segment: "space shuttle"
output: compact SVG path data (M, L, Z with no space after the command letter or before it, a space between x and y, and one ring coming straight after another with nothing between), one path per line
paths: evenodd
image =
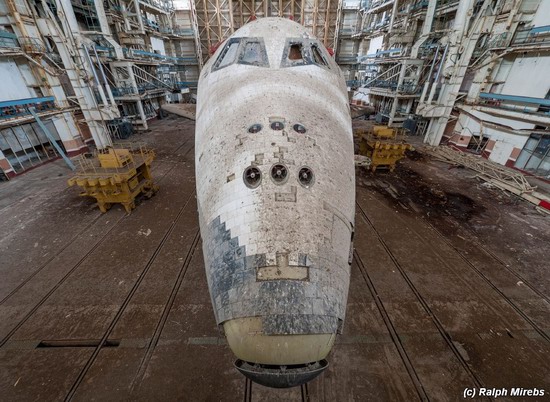
M236 358L236 368L250 379L265 386L282 388L300 385L316 377L328 366L327 356L343 326L348 294L354 229L355 185L353 138L346 84L342 72L325 47L300 24L284 18L262 18L244 25L223 43L202 69L198 87L195 149L197 198L206 274L216 321Z

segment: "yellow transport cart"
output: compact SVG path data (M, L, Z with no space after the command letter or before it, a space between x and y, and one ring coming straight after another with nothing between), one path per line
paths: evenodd
M98 151L91 157L81 157L76 162L78 169L77 173L67 182L69 186L77 185L84 190L79 195L94 197L100 209L104 213L115 203L121 203L129 214L135 207L135 199L140 194L144 194L148 198L152 197L160 188L154 184L151 172L151 164L155 157L154 151L143 145L125 145L112 147Z
M398 139L399 131L385 126L375 126L365 129L354 130L354 137L358 147L359 154L370 158L370 168L373 172L380 168L386 168L393 172L397 162L401 159L405 157L405 151L413 147L404 141L404 139Z
M410 144L404 143L389 142L377 140L364 140L360 145L360 152L371 159L370 168L373 172L379 168L388 168L391 172L395 169L397 161L405 157L405 151L412 148Z
M397 130L395 130L386 126L376 125L372 127L372 131L374 136L381 139L396 139L397 135Z

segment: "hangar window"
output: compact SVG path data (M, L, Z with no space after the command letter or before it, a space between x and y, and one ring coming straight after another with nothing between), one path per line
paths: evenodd
M550 178L550 135L546 134L531 134L515 163L515 167L546 179ZM543 127L535 127L539 129Z
M269 67L269 63L263 39L259 38L245 38L242 42L241 49L239 53L239 59L238 63L243 64L256 66L263 67Z
M213 66L211 71L215 71L228 66L234 63L237 55L240 43L240 38L235 38L228 40Z

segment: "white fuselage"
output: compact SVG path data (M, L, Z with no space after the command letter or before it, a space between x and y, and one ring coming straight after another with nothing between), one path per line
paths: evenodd
M345 82L340 69L324 47L299 24L282 18L265 18L246 24L221 46L203 68L199 83L196 134L196 167L197 193L206 272L217 323L223 325L230 347L239 358L248 362L277 365L306 363L323 359L329 351L344 320L350 273L350 249L353 230L355 194L352 130Z

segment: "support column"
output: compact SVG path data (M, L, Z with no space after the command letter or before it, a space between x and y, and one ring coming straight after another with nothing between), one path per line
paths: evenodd
M391 15L389 27L388 34L391 34L392 32L394 22L398 7L399 1L400 0L394 0L394 2L392 10L392 15Z
M9 178L13 178L16 174L14 169L9 161L5 157L5 156L1 150L0 151L0 168L5 175Z
M83 141L75 124L70 113L65 113L51 119L56 129L65 148L66 152L69 157L75 156L87 151L88 149L86 145Z
M413 99L409 99L407 102L406 111L407 114L410 114L411 112L412 107L413 103Z
M401 64L401 68L398 79L396 91L396 96L393 102L390 113L388 121L388 126L391 126L393 124L399 101L398 95L400 86L403 84L404 78L406 73L407 65L407 64L408 63L404 62Z
M145 34L144 26L143 21L141 17L140 7L139 4L139 0L133 0L133 2L135 10L136 17L138 21L139 26L140 34Z
M466 0L460 3L450 39L449 51L448 52L449 56L445 62L445 69L452 69L452 73L449 79L442 84L441 90L437 100L438 106L442 109L433 118L424 138L424 142L434 146L439 145L450 117L466 72L468 69L473 53L481 32L486 32L491 30L496 19L496 15L487 15L487 10L489 10L491 5L491 0L485 0L478 12L477 17L469 33L467 31L467 19L473 8L473 0ZM457 59L460 53L460 60ZM434 86L438 83L434 82Z
M96 7L96 12L100 25L101 32L106 35L111 35L111 34L104 8L103 1L94 1L95 9Z
M422 32L418 40L416 41L411 50L411 58L417 58L420 46L424 43L429 36L430 35L436 8L437 4L437 0L429 0L428 6L425 18L422 29Z
M468 92L467 98L467 102L472 103L477 101L480 93L482 92L482 87L487 84L490 80L491 72L494 70L497 63L502 61L499 59L495 59L478 70L475 75L471 86Z
M390 112L388 122L388 127L391 127L393 123L397 109L397 108L399 101L397 95L393 100L392 106Z
M137 104L138 110L140 115L140 119L141 119L143 123L143 128L146 130L148 128L147 119L144 111L142 102L139 100L138 99Z
M107 92L112 107L117 107L116 103L109 84L104 71L103 66L99 57L95 46L94 45L93 49L98 65L102 78L105 87L105 91Z
M61 26L57 22L56 15L46 8L48 17L42 25L43 29L47 31L42 33L52 37L57 47L68 77L75 92L76 98L97 148L101 149L111 144L110 136L104 122L118 116L118 110L105 102L103 107L99 106L91 87L84 77L93 75L93 65L83 45L79 27L70 0L56 0L57 13Z

